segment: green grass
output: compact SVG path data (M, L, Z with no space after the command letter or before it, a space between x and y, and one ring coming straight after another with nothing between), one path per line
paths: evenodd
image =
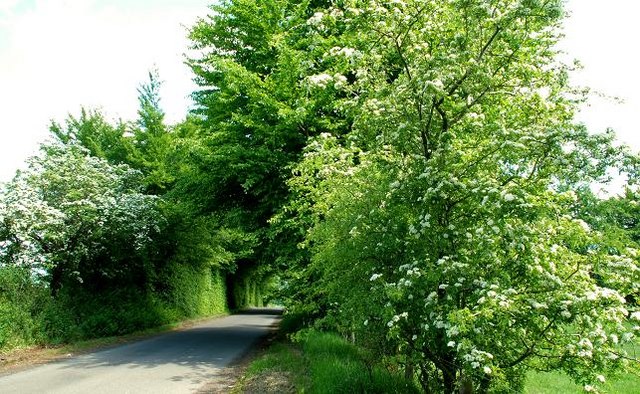
M559 372L548 372L544 373L530 373L527 378L527 382L525 389L525 394L554 394L561 393L574 394L584 393L582 387L573 383L569 377ZM602 385L602 389L607 393L624 394L636 394L640 393L640 377L628 374L608 382L606 382Z
M358 348L335 334L310 331L293 343L283 342L274 344L260 357L252 362L243 378L244 384L238 391L250 391L256 387L247 387L267 378L272 373L284 372L288 378L291 391L316 394L351 393L415 393L419 392L416 386L399 375L391 373L380 365L373 365L367 362Z
M560 372L532 372L527 375L527 381L525 387L525 394L554 394L559 393L576 394L585 392L582 387L576 384L566 375ZM599 387L607 393L622 394L640 394L640 364L636 363L632 365L633 373L629 372L621 375L609 378ZM627 343L624 347L630 357L637 358L640 356L640 342L635 342Z
M263 380L272 372L284 372L288 376L290 392L298 392L322 394L327 393L410 393L419 392L418 388L399 375L391 373L380 365L370 365L361 350L336 334L309 331L293 342L276 342L260 357L252 362L243 379L244 383L252 380ZM566 375L560 372L532 372L528 374L524 392L528 394L580 394L585 392L582 387L576 384ZM621 394L640 394L640 374L627 373L607 380L600 388L606 393ZM628 344L625 348L633 358L639 354L640 344ZM242 384L238 391L243 391Z
M248 368L243 379L254 378L260 379L261 376L268 375L275 371L288 373L291 385L296 388L303 388L309 386L306 370L305 362L301 354L293 344L281 342L276 342L270 346L267 352L257 359L252 362Z

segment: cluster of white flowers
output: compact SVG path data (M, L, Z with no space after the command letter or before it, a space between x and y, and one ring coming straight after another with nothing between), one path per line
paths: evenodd
M532 308L535 309L547 309L548 307L548 305L546 303L542 302L542 303L535 300L529 300L529 302Z
M425 213L422 217L418 218L420 219L420 226L421 226L423 230L430 227L431 224L430 223L431 216L429 213Z
M370 278L369 280L372 281L374 281L382 277L382 274L378 274L374 273Z
M338 19L340 19L344 17L344 13L340 8L336 7L331 7L329 10L329 16L337 20Z
M335 46L337 47L333 47L329 50L329 54L332 56L343 56L348 59L351 59L359 57L362 55L361 52L354 48L348 47L339 47Z
M575 222L587 233L591 231L591 229L589 225L584 221L580 219L575 219Z
M343 75L338 73L332 75L325 73L320 74L312 75L307 78L309 85L323 89L324 89L332 84L337 89L342 89L346 87L348 82L347 78Z
M438 298L436 291L432 292L426 297L425 302L425 307L426 307L431 304L437 302L437 298Z
M403 312L403 313L395 315L392 318L387 324L388 327L391 328L402 319L405 319L405 321L408 317L408 312Z
M364 108L376 116L380 116L386 110L384 105L380 100L373 98L375 99L370 99L365 102L364 104Z
M334 87L337 89L342 89L346 88L348 84L348 80L347 79L344 75L340 74L335 74L333 77L334 83Z
M602 299L606 299L610 300L615 301L621 304L625 304L626 302L623 296L617 291L609 288L603 287L596 287L591 291L585 292L585 298L589 301L596 301Z
M503 198L506 202L510 202L515 200L516 198L513 194L509 193L505 193L503 196Z
M321 88L325 88L333 81L333 77L331 75L324 73L320 74L314 75L308 77L309 82L313 85Z
M307 20L307 24L313 26L319 27L322 26L323 18L324 20L325 14L322 12L316 12Z
M579 341L578 345L579 349L577 353L578 356L587 358L591 358L593 354L593 345L591 341L587 338L583 338Z
M92 238L94 233L101 231L107 226L113 231L128 234L134 247L141 248L149 238L149 234L158 228L160 218L155 208L156 197L144 195L133 189L131 179L139 174L125 166L113 166L101 159L87 156L87 151L77 147L66 147L54 145L50 147L50 154L31 158L29 170L19 174L13 181L5 185L0 195L1 220L7 223L6 231L11 234L11 239L0 251L1 255L6 255L8 243L15 242L14 255L1 258L11 260L13 264L27 265L36 271L46 269L48 264L61 260L60 255L53 259L51 255L60 254L68 264L86 257L100 249L100 242ZM52 245L68 245L71 238L75 240L73 249L60 248ZM71 271L77 281L82 282L78 271Z
M490 364L494 357L491 353L472 348L469 353L463 355L462 359L470 365L474 369L479 369L482 365L483 372L489 375L492 371Z

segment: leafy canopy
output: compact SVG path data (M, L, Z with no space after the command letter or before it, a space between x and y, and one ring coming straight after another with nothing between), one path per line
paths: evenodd
M298 197L290 207L303 216L314 218L305 242L313 256L305 278L315 278L315 292L302 301L311 302L315 293L325 296L325 324L392 344L409 370L414 365L425 390L451 392L457 385L482 391L521 389L525 369L565 369L575 380L593 387L602 374L626 363L618 342L633 338L626 319L639 317L629 311L623 296L638 291L639 270L636 250L631 247L611 251L608 237L592 229L574 213L575 195L570 189L606 178L606 168L632 162L625 148L612 146L613 134L591 135L572 119L583 92L568 85L566 66L554 60L563 12L561 1L343 1L316 7L308 18L290 27L290 31L305 30L314 50L304 54L309 73L297 81L316 97L332 97L334 112L353 121L346 135L322 134L308 144L289 184Z

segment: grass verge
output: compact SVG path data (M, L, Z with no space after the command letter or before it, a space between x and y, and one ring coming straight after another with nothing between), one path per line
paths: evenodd
M527 376L525 388L525 394L555 394L559 393L574 394L585 393L584 388L576 384L566 375L560 372L530 372ZM630 361L630 371L613 377L610 377L598 387L607 393L624 394L636 394L640 393L640 362L634 361ZM640 341L636 340L635 342L627 343L624 347L630 357L637 360L640 356Z
M234 389L233 393L291 393L302 392L315 394L334 393L415 393L419 392L416 386L402 376L391 372L380 365L373 364L364 357L362 351L336 334L310 331L297 337L295 342L281 341L274 343L249 365L244 375Z
M555 394L559 393L572 394L582 394L586 391L580 386L572 382L570 378L566 375L558 372L545 372L543 373L530 373L527 377L527 382L525 389L525 394ZM640 393L640 377L632 374L627 374L602 384L603 391L607 393L626 394L636 394Z
M234 386L229 386L232 393L368 393L409 393L420 392L417 387L397 374L393 374L380 365L373 365L367 362L360 349L335 334L311 331L291 342L281 339L259 353L253 361L244 366L242 376ZM528 374L524 393L530 394L585 393L584 389L575 383L566 375L559 372L532 372ZM606 393L627 394L640 394L640 374L627 373L609 379L599 387ZM627 349L631 355L636 356L637 343L634 349Z

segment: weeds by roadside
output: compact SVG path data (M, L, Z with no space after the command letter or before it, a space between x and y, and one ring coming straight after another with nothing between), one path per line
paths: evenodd
M301 335L294 336L293 341L282 340L274 344L249 365L244 375L234 389L233 393L293 393L300 392L321 394L326 393L419 393L418 388L411 382L364 358L360 349L336 334L313 331L308 331Z

